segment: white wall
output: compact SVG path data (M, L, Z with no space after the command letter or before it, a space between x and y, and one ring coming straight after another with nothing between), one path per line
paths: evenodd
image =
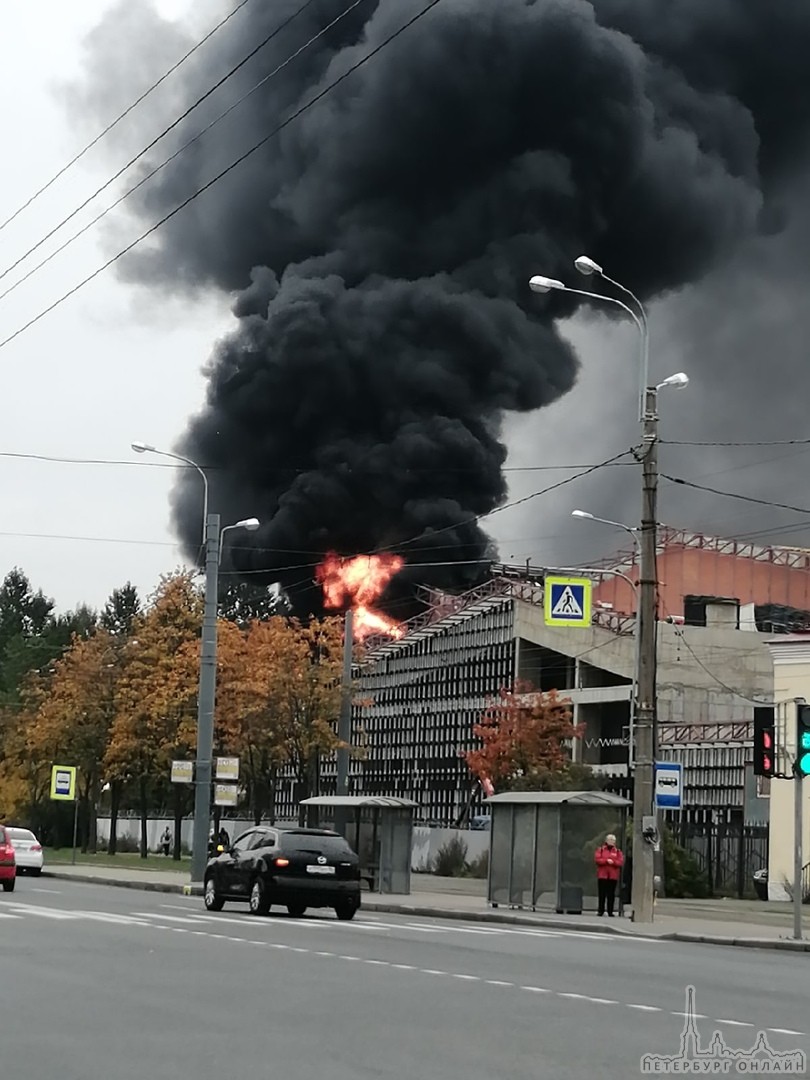
M461 830L415 827L412 855L412 869L417 872L426 870L442 846L455 836L460 836L467 846L467 860L471 862L489 849L490 832L486 831ZM174 821L170 818L154 818L147 821L147 844L150 851L157 850L159 838L166 827L174 834ZM140 839L140 819L136 817L122 817L118 819L117 834L119 838L126 837L138 844ZM221 824L228 832L232 840L248 829L253 827L252 819L229 819L222 819ZM181 841L190 848L192 839L193 819L187 818L182 821ZM99 844L106 843L109 837L109 817L98 817L98 834ZM277 825L296 825L298 822L278 820Z

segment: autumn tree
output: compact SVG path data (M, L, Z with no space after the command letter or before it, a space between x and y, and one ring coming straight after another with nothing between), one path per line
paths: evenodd
M136 793L141 819L141 857L147 855L147 825L150 796L160 789L167 790L170 762L173 756L188 756L194 741L194 706L196 691L196 673L190 660L189 644L198 640L202 619L202 599L191 572L177 572L163 578L147 610L132 621L132 638L123 657L119 679L116 712L105 757L105 770L112 785L132 785ZM182 792L175 790L175 856L179 857L179 823L182 819Z
M488 705L472 732L482 744L480 748L466 753L465 758L472 773L480 780L506 789L538 785L544 789L557 778L562 782L571 767L570 741L582 735L583 725L573 726L569 701L559 696L556 691L538 692L526 684L517 684L513 690L502 689L497 698Z
M96 849L96 812L102 776L102 768L117 705L117 642L106 631L99 631L88 638L75 637L71 647L53 666L47 687L39 686L39 703L28 724L26 751L31 761L47 767L57 763L78 766L78 791L82 823L82 850Z
M317 791L320 759L337 748L336 723L340 705L342 662L342 619L314 620L305 626L296 620L275 617L265 621L255 621L242 633L234 625L221 625L216 715L217 738L222 749L240 757L242 774L247 782L254 819L258 822L266 810L274 811L276 777L284 766L293 770L301 799Z

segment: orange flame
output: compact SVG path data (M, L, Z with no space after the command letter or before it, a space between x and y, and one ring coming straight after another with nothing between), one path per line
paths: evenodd
M362 640L373 634L381 634L396 638L404 636L404 627L372 607L381 595L391 580L403 567L404 561L400 556L389 554L362 556L345 559L330 552L316 570L316 579L323 588L325 607L332 610L352 609L354 616L353 627L356 640Z

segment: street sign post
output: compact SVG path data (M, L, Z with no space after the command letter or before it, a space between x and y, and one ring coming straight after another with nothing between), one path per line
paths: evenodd
M682 809L683 803L683 767L681 763L667 762L656 762L655 767L654 794L656 807L662 809Z
M587 627L591 625L592 600L592 581L586 578L572 577L546 576L544 584L544 602L545 624L549 626L568 627Z
M221 784L217 783L214 788L214 802L215 806L235 807L238 801L238 789L236 785L230 784Z
M185 783L189 784L193 783L194 764L192 761L179 760L172 761L171 770L171 783Z
M236 782L239 778L239 771L240 759L237 757L217 757L215 764L215 779L218 781L231 781Z
M58 801L72 801L74 805L73 840L72 864L75 865L76 857L78 822L78 811L77 768L72 766L54 765L52 769L50 795L51 800Z

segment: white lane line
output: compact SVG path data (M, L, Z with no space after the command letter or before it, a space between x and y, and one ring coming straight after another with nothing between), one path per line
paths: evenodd
M174 916L144 912L132 912L132 916L139 919L150 919L159 918L165 921L176 923L181 923L187 925L199 925L199 920L193 918Z
M63 890L52 889L40 887L31 887L29 891L38 893L42 893L56 895L61 895Z
M680 1011L671 1011L670 1014L677 1017L686 1018L690 1016L690 1014ZM703 1020L708 1019L708 1016L703 1014L691 1014L694 1020Z
M268 948L272 948L304 954L332 958L407 971L414 971L420 974L449 977L468 982L479 982L486 985L508 988L516 988L530 993L551 994L562 999L584 1001L591 1004L616 1005L631 1009L652 1013L665 1012L660 1007L636 1003L623 1003L616 1000L570 992L553 991L547 988L527 984L522 985L502 980L487 979L474 975L448 972L436 969L421 969L413 965L393 963L388 961L291 946L280 943L247 939L211 933L207 931L189 931L182 927L147 924L153 928L232 942L238 942ZM753 1023L724 1018L715 1018L711 1023L740 1027L754 1028ZM768 1033L805 1037L805 1033L794 1029L782 1028L765 1028ZM680 1011L671 1011L670 1015L684 1018L687 1014ZM709 1016L696 1013L695 1020L706 1020Z

